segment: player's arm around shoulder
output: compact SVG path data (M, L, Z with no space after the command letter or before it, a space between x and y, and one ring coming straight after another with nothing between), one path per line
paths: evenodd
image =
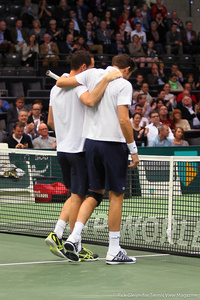
M79 85L80 85L77 81L75 76L68 77L66 76L62 76L56 81L56 85L61 88L66 87L75 87Z
M129 112L128 107L127 105L119 105L118 108L118 112L119 120L122 131L127 143L127 144L131 155L132 163L128 166L134 169L135 167L136 169L139 163L139 159L137 147L135 143L133 135L133 131L129 116Z
M86 106L91 107L98 103L98 102L102 97L105 91L105 90L109 83L110 82L114 80L122 77L122 76L121 72L117 70L113 70L105 76L103 78L100 82L91 93L87 92L83 93L80 97L81 102L83 102Z

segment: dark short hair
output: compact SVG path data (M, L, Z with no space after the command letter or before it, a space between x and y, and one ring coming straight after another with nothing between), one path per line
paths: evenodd
M140 115L141 119L142 118L142 114L138 112L135 112L132 117L134 120L134 118L136 115Z
M132 72L136 69L136 65L135 63L129 55L125 54L119 54L121 55L117 55L112 58L112 66L116 66L120 69L124 69L125 68L130 67L129 71Z
M156 113L157 114L159 115L157 110L152 110L149 114L150 119L151 117L151 115Z
M91 59L93 56L92 54L87 51L80 50L73 53L73 55L71 57L71 69L73 70L77 70L84 64L86 64L86 67L89 67L91 64Z
M16 102L18 100L23 100L25 103L25 97L21 95L17 96L17 97L15 101Z
M18 121L14 124L13 129L16 129L17 125L19 127L23 127L24 129L25 125L25 124L20 121Z

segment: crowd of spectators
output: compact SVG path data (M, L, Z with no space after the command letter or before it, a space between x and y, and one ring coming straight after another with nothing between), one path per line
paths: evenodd
M165 145L166 138L171 140L176 139L173 144L177 144L177 138L173 136L173 131L180 127L185 130L200 129L199 97L194 95L193 91L199 89L199 78L191 70L184 74L179 66L175 62L167 71L162 61L162 55L167 54L181 55L198 53L200 49L200 42L199 35L193 29L192 21L182 21L175 10L168 15L167 8L162 4L162 0L155 0L155 5L150 6L148 1L119 0L119 4L116 8L114 17L108 6L109 1L101 0L71 0L49 1L43 0L37 1L25 0L21 13L17 18L14 27L8 27L3 16L0 21L0 53L16 52L21 54L21 65L28 67L34 67L35 60L38 58L42 61L41 66L46 67L50 66L57 67L60 60L70 60L70 55L79 49L97 54L115 55L125 53L129 54L136 63L139 69L134 82L132 82L134 90L132 105L130 109L130 117L133 125L134 135L138 145L151 145L150 140L156 135L161 145ZM47 119L42 116L41 103L33 103L31 112L24 109L24 99L16 99L15 108L9 108L8 102L0 99L0 111L8 113L6 129L9 134L13 135L13 125L16 132L16 122L24 123L23 132L29 135L31 141L43 135L39 134L45 130L38 130L41 123L46 124ZM157 95L152 96L150 87L156 85ZM142 71L143 67L149 67L149 74ZM23 115L24 120L19 119L21 114Z

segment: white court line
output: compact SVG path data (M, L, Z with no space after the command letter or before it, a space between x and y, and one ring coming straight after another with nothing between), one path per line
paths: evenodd
M59 263L71 263L67 260L63 259L64 260L50 261L46 261L30 262L26 262L12 263L0 264L0 267L7 266L12 266L27 265L42 264ZM169 256L169 254L154 254L156 255L152 254L154 255L145 255L133 256L137 258L150 257L154 257ZM106 258L100 258L96 261L102 260L106 260ZM73 263L75 262L70 262ZM130 257L132 257L131 255ZM79 263L78 261L77 263Z

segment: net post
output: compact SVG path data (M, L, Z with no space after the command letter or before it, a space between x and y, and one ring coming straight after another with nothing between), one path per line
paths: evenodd
M170 170L169 187L169 194L168 211L168 225L167 232L168 240L169 244L173 244L172 235L172 218L173 200L173 172L174 162L174 158L172 155L170 158Z

